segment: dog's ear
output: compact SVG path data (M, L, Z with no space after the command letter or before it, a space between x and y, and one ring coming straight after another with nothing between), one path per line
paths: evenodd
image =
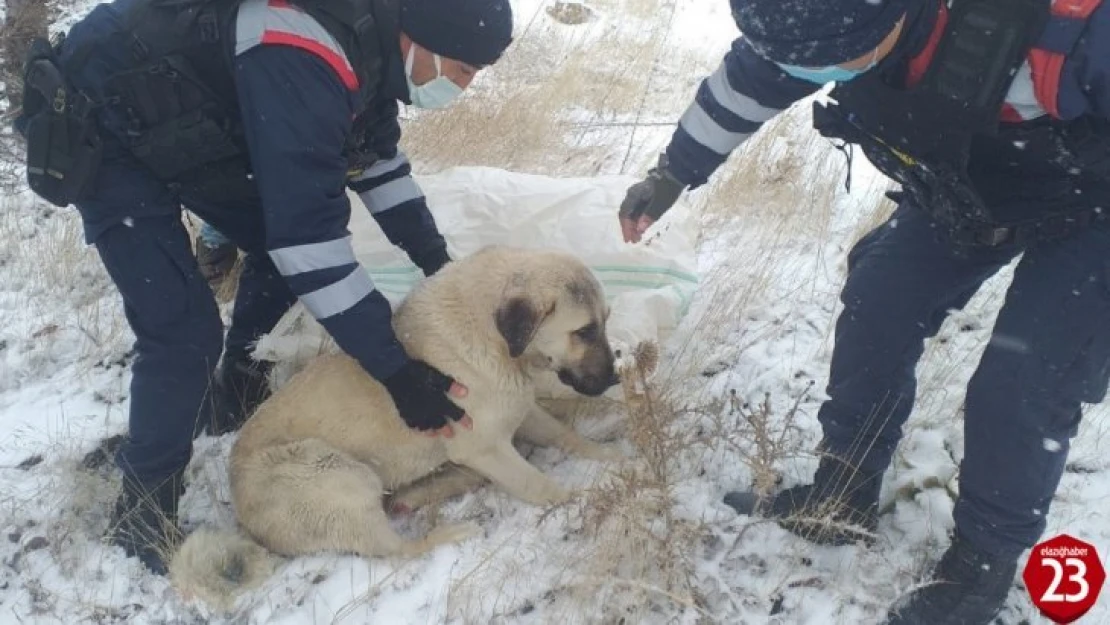
M510 357L516 358L522 354L534 336L541 322L540 312L527 298L515 296L507 299L499 306L495 314L495 321L497 329L508 344Z

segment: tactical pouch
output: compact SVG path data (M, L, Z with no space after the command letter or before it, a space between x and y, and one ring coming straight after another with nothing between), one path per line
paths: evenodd
M823 136L840 139L851 144L859 145L871 163L881 172L902 186L902 192L891 198L900 202L904 196L910 197L916 206L927 211L946 231L952 241L964 244L997 244L995 229L990 225L989 211L962 168L953 166L942 161L925 163L884 142L858 125L851 114L846 115L840 107L831 107L813 103L814 126Z
M107 83L106 89L116 104L126 111L131 123L127 133L128 146L133 155L144 164L161 180L172 181L192 170L235 156L241 152L229 119L222 112L224 108L218 99L196 75L186 58L179 54L157 59L136 69L113 76Z
M90 117L91 106L89 100L71 88L57 65L53 47L44 39L37 39L32 42L24 72L24 95L21 114L14 124L26 141L26 167L28 184L36 194L57 206L64 207L86 196L102 157L102 143L95 123Z
M1062 131L1064 144L1076 168L1097 181L1110 182L1110 121L1089 115L1070 122Z
M998 245L1005 241L1005 231L967 172L973 141L978 137L997 137L1003 101L1013 79L1048 18L1048 3L1032 0L962 0L951 5L948 26L942 34L929 67L918 84L904 89L890 84L877 72L870 72L850 82L839 84L829 95L834 104L814 103L814 125L821 134L860 145L876 168L899 183L916 204L949 230L953 240L963 243Z

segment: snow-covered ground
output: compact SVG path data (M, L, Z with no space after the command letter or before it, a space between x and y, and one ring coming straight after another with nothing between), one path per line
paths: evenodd
M119 302L93 251L83 245L76 215L24 198L8 198L0 223L0 411L0 623L801 623L877 623L888 605L919 582L946 546L961 443L962 392L992 324L1008 274L999 275L932 340L921 366L918 403L893 470L887 473L878 542L872 547L815 547L762 520L736 516L719 501L726 490L750 484L766 460L787 486L808 479L815 467L816 413L826 376L846 249L890 207L880 199L885 184L857 158L851 193L843 192L844 158L809 129L804 102L767 127L723 167L710 186L691 195L703 214L698 266L703 280L690 312L666 345L653 385L660 404L630 424L621 409L579 425L585 432L611 432L632 457L619 467L608 467L540 449L530 459L559 480L585 489L578 502L552 511L537 510L488 487L443 506L441 517L478 521L484 535L413 560L368 560L330 554L288 561L262 587L242 597L230 615L183 601L167 583L101 540L116 487L111 470L79 465L99 439L123 431L126 423L131 339ZM647 170L703 76L714 68L736 32L725 0L596 0L590 22L562 25L549 15L550 0L516 0L517 40L503 62L482 75L456 110L406 114L405 147L422 172L469 163L556 175L637 174ZM1110 554L1110 447L1108 406L1092 406L1073 446L1068 470L1049 515L1047 537L1066 530ZM232 526L224 461L234 435L198 441L182 512L185 525ZM1006 623L1041 622L1018 578L1005 615ZM1110 601L1104 596L1082 623L1110 622ZM421 514L395 522L405 532L424 532L430 520ZM780 443L770 454L755 453L756 428Z

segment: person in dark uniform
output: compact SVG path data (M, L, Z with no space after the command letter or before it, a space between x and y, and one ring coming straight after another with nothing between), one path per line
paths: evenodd
M786 488L764 503L747 491L729 492L724 501L744 514L763 513L811 541L840 544L875 535L880 484L912 409L916 388L915 371L926 339L935 335L950 311L964 306L985 280L1022 254L989 342L967 388L964 449L953 541L934 571L935 583L917 590L888 617L901 624L987 624L999 612L1013 583L1019 556L1040 538L1085 403L1104 399L1110 372L1110 205L1110 3L1093 0L1055 3L1013 0L732 0L733 15L741 31L718 70L702 82L657 166L630 189L618 215L626 241L635 242L687 189L701 186L750 135L792 103L833 82L832 104L814 104L814 124L821 133L861 148L878 169L902 185L890 220L859 240L849 254L827 393L817 417L823 429L822 456L812 483Z
M346 190L357 192L387 236L428 276L450 261L444 240L399 148L398 102L425 108L445 107L467 88L477 73L497 61L512 40L512 12L508 0L117 0L95 6L43 59L59 69L72 94L84 102L103 151L94 173L73 202L83 219L86 241L95 246L125 305L126 316L137 339L130 400L129 433L116 458L125 478L113 517L113 539L157 572L165 572L160 546L176 537L176 509L195 434L235 431L265 395L265 373L250 357L251 346L299 299L345 351L388 389L408 425L432 434L449 432L448 419L469 423L449 396L466 390L425 363L409 358L391 328L391 307L355 257L347 228L351 209ZM244 253L242 273L226 342L213 294L199 268L180 214L183 206L213 226ZM30 146L38 136L33 122L25 125Z

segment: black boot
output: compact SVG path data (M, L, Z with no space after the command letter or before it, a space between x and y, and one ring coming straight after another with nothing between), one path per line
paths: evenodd
M167 557L181 542L182 536L177 526L177 509L178 501L184 489L183 474L179 474L158 484L146 485L128 477L124 477L122 490L116 501L109 528L109 534L113 543L123 547L128 556L135 556L155 574L164 575L167 569L166 563Z
M902 607L891 610L887 618L887 625L989 625L1003 607L1009 591L1013 585L1017 567L1017 559L990 555L976 550L957 536L934 570L932 583L913 592Z
M210 436L217 436L238 430L263 401L270 395L269 378L272 363L252 360L249 356L225 358L217 373L210 400L207 404L207 416L200 425Z
M844 545L862 541L869 543L873 540L877 525L877 512L882 472L859 472L842 461L827 455L821 460L812 484L795 486L780 492L766 501L761 501L751 492L738 491L726 494L723 502L743 514L759 514L774 519L785 529L814 543L826 545Z

